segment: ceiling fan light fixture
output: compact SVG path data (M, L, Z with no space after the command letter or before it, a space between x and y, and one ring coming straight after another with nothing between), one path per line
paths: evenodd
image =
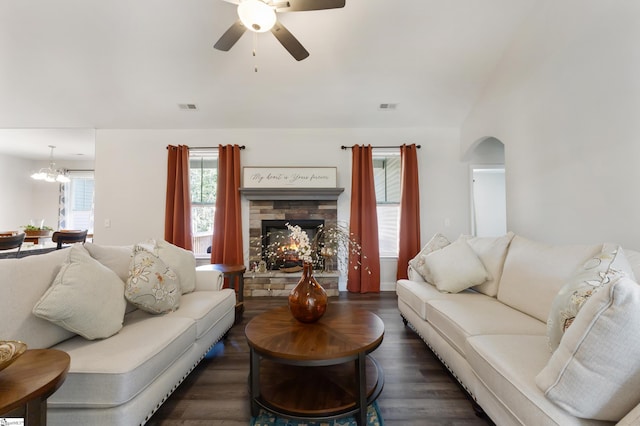
M271 30L275 24L277 19L275 10L265 3L259 0L243 0L238 6L237 12L240 19L247 29L256 32L265 32Z

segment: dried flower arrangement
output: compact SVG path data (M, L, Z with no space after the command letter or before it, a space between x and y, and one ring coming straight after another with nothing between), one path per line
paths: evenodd
M348 226L341 224L326 227L322 225L318 226L312 239L300 226L287 223L288 234L277 234L265 248L262 244L264 240L262 236L254 241L260 249L264 248L267 263L271 266L283 263L284 269L297 270L291 266L300 266L302 262L312 262L315 268L328 271L335 270L345 273L350 266L358 270L361 266L360 262L350 265L351 254L366 256L362 254L361 246L349 231Z

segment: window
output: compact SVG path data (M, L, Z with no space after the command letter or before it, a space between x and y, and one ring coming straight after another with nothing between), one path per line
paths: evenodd
M376 195L379 239L379 248L381 257L398 257L399 223L401 172L401 160L399 152L373 152L373 164Z
M192 209L191 214L193 241L193 250L195 255L207 255L207 250L211 245L212 241L217 185L218 157L218 150L214 148L212 149L190 149L190 185Z
M92 234L94 229L94 173L91 169L90 171L68 171L69 182L61 185L59 216L59 229L78 229L82 230L87 229L89 234Z

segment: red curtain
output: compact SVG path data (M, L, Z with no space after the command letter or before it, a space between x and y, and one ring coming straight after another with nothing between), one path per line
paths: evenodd
M399 250L397 270L397 279L406 279L408 263L421 249L420 240L420 211L417 148L415 144L409 145L402 145L400 149L401 155L401 193L399 227Z
M380 265L375 187L371 146L356 146L352 146L352 175L350 225L350 234L361 244L361 253L350 252L347 287L347 291L360 293L375 292L380 292Z
M212 241L211 264L225 264L240 265L244 264L242 235L240 181L241 172L240 167L240 147L236 145L219 145L218 174L215 215L214 220L214 232Z
M164 239L168 242L188 250L192 250L191 213L191 207L189 183L189 147L184 145L174 146L170 145L167 147L168 153L168 167L166 193L165 224Z

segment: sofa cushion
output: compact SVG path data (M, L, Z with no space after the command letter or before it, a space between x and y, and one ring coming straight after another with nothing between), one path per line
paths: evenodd
M471 247L481 260L488 273L489 277L484 283L473 287L473 289L481 293L494 297L497 295L500 281L502 274L504 263L509 245L515 234L510 232L500 237L476 237L466 236L467 241Z
M126 316L123 330L108 339L89 342L81 338L74 338L58 344L55 348L67 352L71 358L71 365L65 381L61 388L48 399L49 407L65 406L105 408L119 405L131 400L139 394L154 380L191 347L196 337L196 324L188 318L162 316L155 316L138 310Z
M126 284L125 294L126 299L139 308L150 313L159 314L173 311L179 307L181 292L178 279L176 273L163 262L158 256L143 245L135 245L133 249L133 255L130 268L131 272Z
M482 262L467 242L465 238L459 238L453 243L441 249L423 256L424 263L423 268L426 273L425 277L428 282L434 284L438 290L450 293L456 293L484 282L489 278L489 276Z
M483 298L465 299L463 303L459 300L453 298L449 299L432 300L427 303L427 319L431 324L461 355L465 355L466 340L471 336L489 334L518 334L545 335L546 325L534 318L511 308L490 297L482 295Z
M32 312L33 307L50 286L68 255L68 248L43 254L16 259L0 259L0 268L2 272L0 276L0 287L3 295L0 299L0 310L6 318L11 318L11 321L0 321L0 338L24 341L30 349L47 348L73 336L73 333L46 320L35 316Z
M236 299L234 290L228 288L217 291L199 291L186 294L181 297L180 308L176 311L170 313L169 316L177 316L192 319L196 324L196 336L198 339L203 336L222 319L224 318L226 313L235 310Z
M612 244L605 244L601 252L588 260L576 270L574 274L561 288L553 302L547 323L550 350L555 351L564 333L574 320L578 312L587 300L604 285L609 283L612 275L620 272L624 272L634 279L633 273L622 248Z
M443 235L437 232L429 241L414 258L409 261L409 268L421 275L426 282L426 271L423 269L424 265L424 261L423 256L433 252L449 245L450 241ZM410 271L409 274L410 277Z
M427 320L427 307L429 301L437 299L446 299L453 298L456 300L462 300L462 298L469 298L473 299L487 297L472 290L465 290L456 294L444 293L439 291L432 285L423 281L419 282L408 280L398 280L396 287L396 292L399 300L403 301L413 309L423 320Z
M535 375L544 367L550 356L545 335L479 335L468 338L466 352L468 361L479 380L500 403L505 405L520 424L541 426L604 425L609 423L575 418L547 399L535 383ZM476 392L480 398L483 392Z
M640 310L640 286L624 274L620 274L588 299L577 315L571 327L568 328L548 363L536 378L536 382L549 399L575 416L610 421L618 421L635 406L640 402Z
M549 245L533 241L517 235L511 241L507 254L497 296L500 301L540 320L546 322L554 299L560 289L578 267L601 250L603 244L595 245Z
M69 250L69 256L67 260L62 266L51 286L34 306L33 311L34 315L43 318L72 332L80 335L90 340L110 337L121 329L125 312L126 301L124 297L124 282L110 269L91 257L85 248L81 245L73 245Z

